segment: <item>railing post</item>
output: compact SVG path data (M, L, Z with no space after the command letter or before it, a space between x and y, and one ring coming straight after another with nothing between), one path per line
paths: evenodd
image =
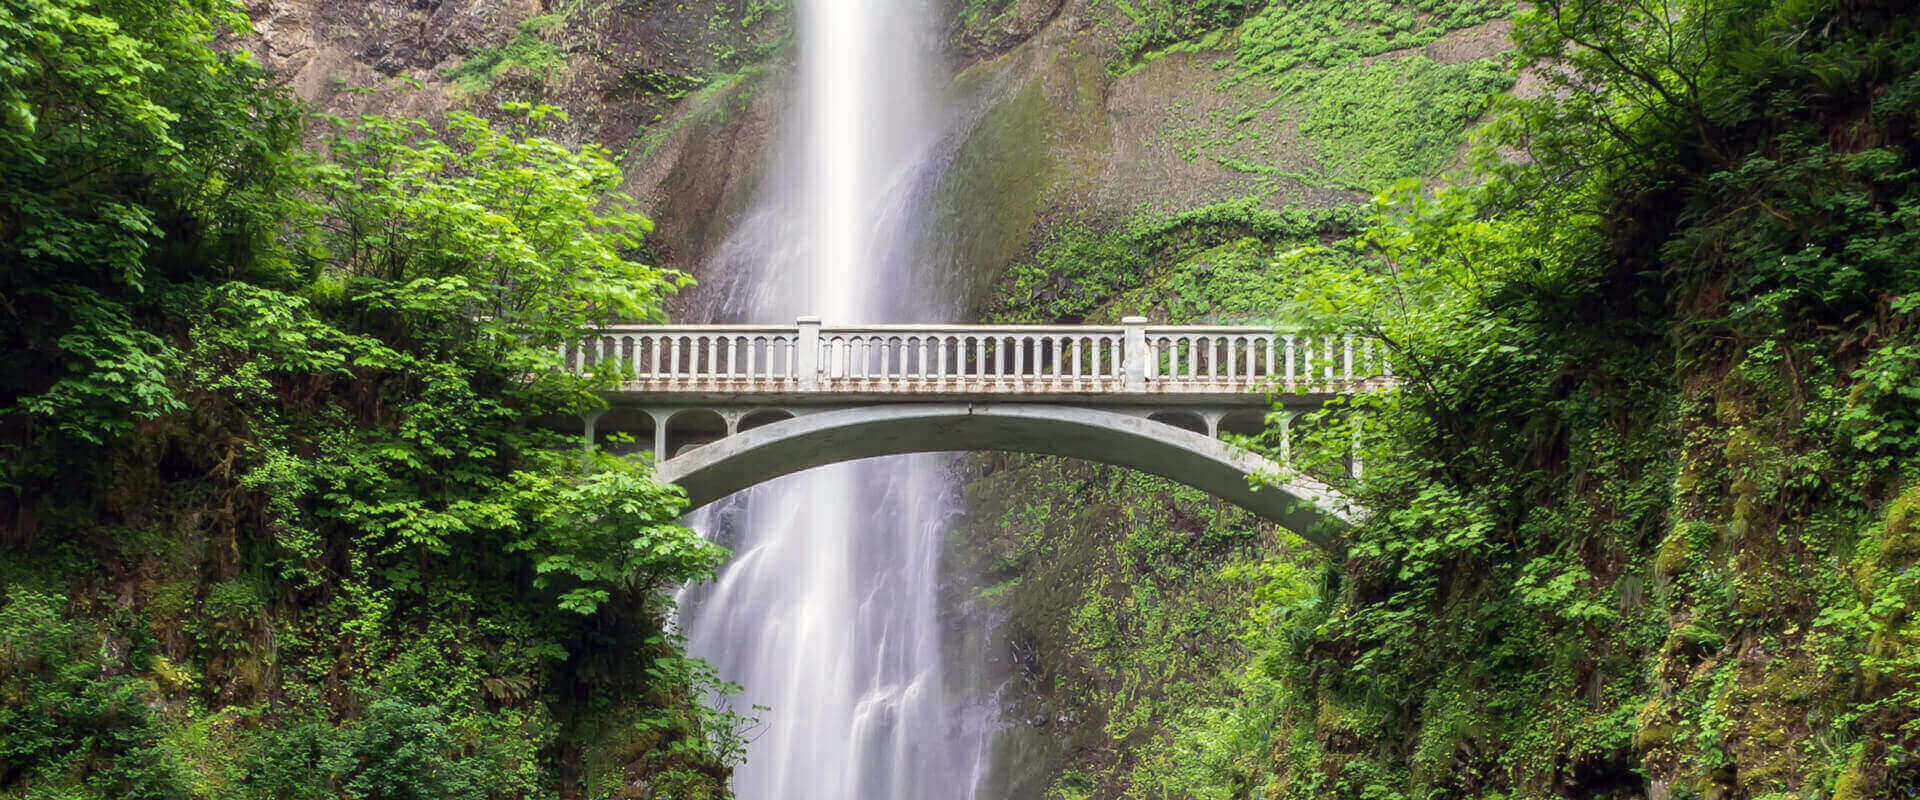
M1146 363L1148 358L1144 328L1148 321L1145 317L1131 316L1123 318L1124 335L1123 365L1124 369L1124 389L1130 392L1143 392L1146 388Z
M805 391L818 389L821 371L820 344L821 318L817 316L800 316L797 320L798 329L797 350L797 367L798 389Z
M1284 344L1284 382L1290 391L1295 380L1296 369L1295 354L1295 334L1283 334Z

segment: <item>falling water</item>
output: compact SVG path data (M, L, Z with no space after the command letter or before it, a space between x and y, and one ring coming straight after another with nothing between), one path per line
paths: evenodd
M978 711L952 702L947 691L937 607L939 550L951 500L945 458L913 455L827 467L777 480L707 512L696 523L737 553L712 585L688 591L683 622L692 650L745 688L743 701L770 707L734 783L742 800L874 798L969 798L978 779L985 726ZM923 199L939 172L934 153L941 115L930 99L934 69L924 0L800 0L799 85L789 138L752 213L738 224L706 271L700 315L712 320L790 322L798 314L820 314L830 324L934 319L954 313L948 298L927 296L905 251L924 214Z

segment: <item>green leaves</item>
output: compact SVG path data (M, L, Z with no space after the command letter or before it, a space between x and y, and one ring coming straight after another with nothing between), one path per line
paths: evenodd
M584 464L576 442L542 425L599 408L593 381L555 370L555 346L600 323L662 319L661 301L687 279L632 259L651 224L618 189L622 177L604 149L563 144L546 135L565 118L551 108L508 107L500 124L456 113L438 130L419 120L324 120L318 150L302 144L305 115L243 55L213 49L213 35L245 32L245 13L221 1L0 0L0 429L0 585L75 586L72 602L9 594L0 614L0 720L38 720L0 772L0 796L47 787L79 797L458 797L506 800L555 792L554 759L572 757L586 707L679 708L699 702L697 681L655 687L642 671L671 647L634 659L605 659L661 630L670 586L709 575L724 553L674 522L685 502L638 465L603 456ZM710 791L728 732L701 730L696 722L637 747L672 749L682 785ZM30 630L62 612L82 621ZM603 756L624 769L632 750Z
M579 329L611 321L659 320L659 300L687 283L685 276L648 267L626 258L653 225L615 190L622 178L604 150L591 146L576 149L538 135L565 117L550 109L520 106L504 109L512 115L504 130L470 114L452 113L444 140L418 123L369 118L350 123L336 120L327 146L333 157L318 170L317 192L327 212L308 273L345 283L356 300L425 332L435 329L515 343L553 343Z
M647 601L662 589L709 577L728 555L726 551L673 521L685 507L685 498L677 489L652 483L645 467L622 459L599 457L592 473L559 487L554 501L544 504L531 535L514 546L533 553L537 587L561 592L561 608L580 614L591 614L617 590L626 590Z

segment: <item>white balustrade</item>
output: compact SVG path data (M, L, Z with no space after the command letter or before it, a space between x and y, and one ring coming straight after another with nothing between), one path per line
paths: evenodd
M1373 341L1344 334L1284 333L1260 326L1155 326L1136 323L1114 326L880 325L827 327L807 317L795 326L738 325L612 326L559 350L565 370L605 370L619 376L632 390L1023 393L1111 393L1125 391L1133 380L1147 392L1323 392L1355 390L1391 380L1391 372ZM1141 363L1128 363L1128 341L1143 342Z

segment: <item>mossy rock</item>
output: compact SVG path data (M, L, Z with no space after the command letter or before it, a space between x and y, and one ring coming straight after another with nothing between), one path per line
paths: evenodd
M1890 503L1885 515L1879 550L1882 561L1911 561L1914 556L1920 555L1920 484L1915 484Z

